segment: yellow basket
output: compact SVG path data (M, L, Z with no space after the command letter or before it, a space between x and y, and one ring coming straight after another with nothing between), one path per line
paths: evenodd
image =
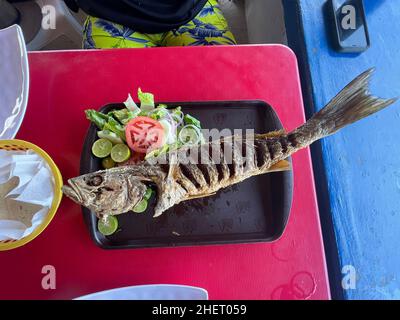
M14 240L0 241L0 251L4 251L13 249L24 245L28 243L42 233L52 220L58 208L62 198L62 193L61 188L63 184L61 173L54 162L47 153L37 146L31 143L25 141L19 140L13 139L15 140L0 140L0 150L16 151L20 150L21 151L33 150L34 152L38 154L46 161L50 168L54 177L55 184L54 189L54 198L51 207L47 216L41 225L36 228L31 234L19 240Z

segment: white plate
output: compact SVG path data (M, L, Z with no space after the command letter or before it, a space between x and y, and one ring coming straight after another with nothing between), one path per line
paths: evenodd
M77 298L74 300L208 300L208 292L204 289L196 287L179 285L142 285L140 286L135 286L120 288L99 292Z
M14 25L0 31L0 139L13 139L17 133L24 117L28 100L29 88L29 71L26 47L23 34L21 29L18 25Z

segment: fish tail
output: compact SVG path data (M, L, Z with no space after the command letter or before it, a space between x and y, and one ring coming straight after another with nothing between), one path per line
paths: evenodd
M369 91L369 85L371 77L374 71L373 67L357 77L333 98L329 103L302 126L292 132L293 135L304 142L304 144L309 144L316 140L330 135L336 132L340 129L348 125L371 115L381 110L394 103L398 99L383 99L372 95Z

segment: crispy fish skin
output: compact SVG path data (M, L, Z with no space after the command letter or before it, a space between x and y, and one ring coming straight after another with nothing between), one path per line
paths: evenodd
M154 217L158 216L174 205L186 200L213 195L219 190L228 186L238 183L250 177L265 173L290 169L289 163L284 160L294 153L354 122L366 117L385 108L396 101L396 99L382 99L371 95L368 90L369 82L374 69L370 69L357 77L349 84L321 110L303 125L289 133L281 131L244 137L228 137L202 145L180 150L175 153L169 154L167 164L154 164L147 162L138 165L115 168L92 173L68 180L70 186L63 186L64 193L78 203L84 205L100 216L104 214L118 214L129 211L143 198L146 188L146 183L153 182L157 187L158 197ZM201 159L200 164L195 161L187 163L180 160L189 154L201 155L205 150L209 159ZM217 158L211 156L216 152ZM227 158L226 153L233 156Z

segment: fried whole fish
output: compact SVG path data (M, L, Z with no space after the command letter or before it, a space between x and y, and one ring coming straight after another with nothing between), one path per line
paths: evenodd
M285 159L297 151L310 145L315 141L332 134L344 127L383 109L396 101L396 99L383 99L370 95L368 88L373 69L370 69L357 77L323 108L304 124L296 129L289 133L282 131L243 137L234 136L225 138L205 144L184 149L168 154L165 164L156 163L147 161L137 165L114 168L87 174L67 180L69 185L63 187L63 193L76 202L90 209L99 217L106 215L115 215L130 211L142 200L149 184L155 184L157 189L157 200L154 216L159 216L168 209L180 202L196 198L211 196L221 189L240 182L250 177L271 172L290 169L290 164ZM198 161L190 161L194 155L205 155ZM226 150L230 148L231 159L225 158Z

